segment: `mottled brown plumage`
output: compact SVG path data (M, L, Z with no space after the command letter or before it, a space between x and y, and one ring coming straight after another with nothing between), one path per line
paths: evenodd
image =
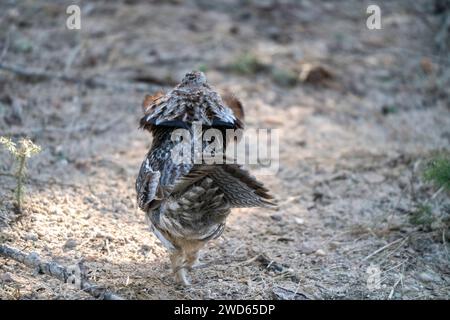
M171 152L176 144L171 138L173 131L179 128L192 129L193 122L199 122L207 128L224 129L228 128L237 129L243 128L243 105L233 96L228 94L223 98L209 86L203 73L199 72L187 73L179 85L165 95L160 93L145 98L143 105L144 115L140 123L142 127L150 131L153 136L153 143L141 167L136 182L136 188L139 207L146 212L151 228L166 248L170 249L172 266L177 281L187 286L186 270L191 268L197 260L199 251L207 241L219 237L224 229L226 219L232 208L243 207L273 207L274 203L266 188L238 164L210 164L178 163L173 160Z

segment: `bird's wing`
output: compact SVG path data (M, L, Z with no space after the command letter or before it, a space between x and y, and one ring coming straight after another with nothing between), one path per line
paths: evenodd
M231 207L239 208L240 207L263 207L274 208L276 207L276 203L273 197L269 193L268 189L245 169L241 166L236 164L226 164L224 165L217 165L216 170L211 171L209 175L224 193L224 199L228 201Z
M158 93L152 96L147 95L143 103L144 116L140 119L140 126L145 129L151 129L155 127L164 127L187 128L196 121L205 126L214 126L241 129L243 125L240 119L234 114L233 107L243 109L240 103L237 99L230 96L227 103L223 101L221 96L212 90L205 87L201 90L191 91L181 87L177 87L164 95ZM232 106L227 106L228 102Z
M164 180L159 171L153 170L147 160L143 164L136 183L136 188L138 195L138 203L140 208L145 211L156 208L170 195L181 195L197 183L207 177L212 179L214 183L224 195L224 200L232 207L265 207L272 208L276 207L275 201L267 188L246 170L241 166L236 164L212 165L193 165L188 172L184 173L171 174L170 183L161 185L160 180ZM174 171L170 170L168 171L174 173Z
M214 166L210 165L194 165L188 173L179 177L173 184L173 188L171 189L172 193L182 193L194 184L199 181L208 176L208 174L214 170Z
M237 119L241 121L242 125L241 124L242 128L245 121L245 116L243 106L241 101L233 94L229 91L226 91L222 96L222 98L224 102L233 112Z
M217 164L215 165L195 165L189 173L179 178L174 185L171 193L180 193L186 190L192 185L206 177L211 178L214 182L214 186L217 186L224 195L224 200L232 207L268 207L272 208L276 207L276 203L273 197L269 193L268 189L245 169L241 166L236 164Z
M137 202L140 209L147 211L151 208L157 206L161 202L163 195L162 190L160 186L160 171L153 170L151 166L148 158L142 163L136 182Z
M152 163L148 156L141 166L136 182L137 201L140 209L146 211L155 209L165 200L171 195L184 192L198 181L202 180L212 168L206 168L209 166L199 165L176 165L171 162L164 162Z
M156 92L155 94L151 95L146 95L142 104L142 110L144 114L145 115L149 114L152 110L151 109L152 105L154 105L160 99L164 97L164 94L161 92Z

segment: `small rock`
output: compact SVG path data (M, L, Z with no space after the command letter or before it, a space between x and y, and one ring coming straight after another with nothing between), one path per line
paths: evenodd
M276 240L280 242L285 242L285 243L294 241L294 239L285 237L281 237Z
M37 235L32 233L29 233L24 236L24 240L29 241L36 241L38 240L38 236Z
M326 68L323 66L306 63L302 65L302 67L300 75L300 79L302 82L306 82L316 84L323 82L325 80L333 78L333 74Z
M10 273L7 272L0 275L0 280L4 282L12 282L14 281Z
M291 290L281 287L274 287L272 293L273 291L273 298L277 300L310 300L311 298L309 295L302 292L299 292L299 290Z
M282 219L281 215L272 215L270 216L272 220L277 221L281 221Z
M368 172L363 175L363 176L366 181L371 184L377 184L382 183L385 179L385 177L379 174L372 172Z
M321 256L325 256L326 254L324 250L320 249L318 249L315 253L316 255Z
M301 225L305 224L304 223L304 219L300 218L295 218L294 220L296 224Z
M74 249L77 245L77 243L75 239L68 239L64 245L63 249L66 250L70 250Z
M316 252L316 248L313 246L307 243L302 243L298 249L300 253L307 254L311 254L315 252Z
M330 249L335 249L339 247L339 243L337 242L330 242L328 245Z
M60 215L64 214L63 213L63 211L57 206L53 206L50 211L51 214Z
M239 34L240 30L238 26L234 25L235 26L231 26L229 30L230 33L234 35Z
M260 254L256 260L258 262L265 268L271 271L278 272L282 272L284 269L284 267L280 264L272 260L263 254Z
M440 277L430 272L423 272L419 274L418 277L420 280L427 283L432 282L440 282Z
M90 196L86 196L84 199L85 202L88 203L94 203L96 202L94 198Z
M301 147L305 147L307 144L308 143L304 140L298 140L294 142L297 143L295 144Z
M110 236L105 233L104 233L100 231L96 233L95 237L97 238L104 239L108 239L110 241L114 240L112 239L114 238Z
M264 123L271 125L282 125L284 122L284 120L278 117L274 116L266 116L263 120Z
M96 233L95 237L98 238L106 238L106 235L103 233L99 231L99 232Z
M422 69L425 73L430 74L433 72L434 68L435 68L433 63L429 58L425 57L421 59L420 64L420 65Z
M67 159L61 159L57 162L62 166L67 166L69 163Z

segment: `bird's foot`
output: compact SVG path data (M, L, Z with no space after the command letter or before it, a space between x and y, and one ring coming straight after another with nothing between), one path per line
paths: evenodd
M190 281L188 279L187 273L185 268L182 268L175 272L175 281L179 284L186 287L191 285Z
M190 265L188 269L190 270L188 271L192 271L194 269L201 269L206 267L209 266L209 263L203 263L197 260L194 264Z

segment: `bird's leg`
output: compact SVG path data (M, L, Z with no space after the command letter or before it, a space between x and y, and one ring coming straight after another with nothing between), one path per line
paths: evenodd
M187 252L186 257L186 263L190 271L194 266L199 264L199 249L196 250L193 250L189 252Z
M187 278L186 269L184 263L185 258L184 260L183 252L180 250L176 250L178 251L173 252L170 257L172 265L172 269L174 273L176 282L177 282L185 286L189 286L191 284L190 283Z
M203 242L195 242L197 243L192 243L191 246L187 247L185 252L186 254L186 264L189 270L191 270L195 267L198 267L203 265L203 264L199 262L199 258L200 250L204 247L205 243Z

